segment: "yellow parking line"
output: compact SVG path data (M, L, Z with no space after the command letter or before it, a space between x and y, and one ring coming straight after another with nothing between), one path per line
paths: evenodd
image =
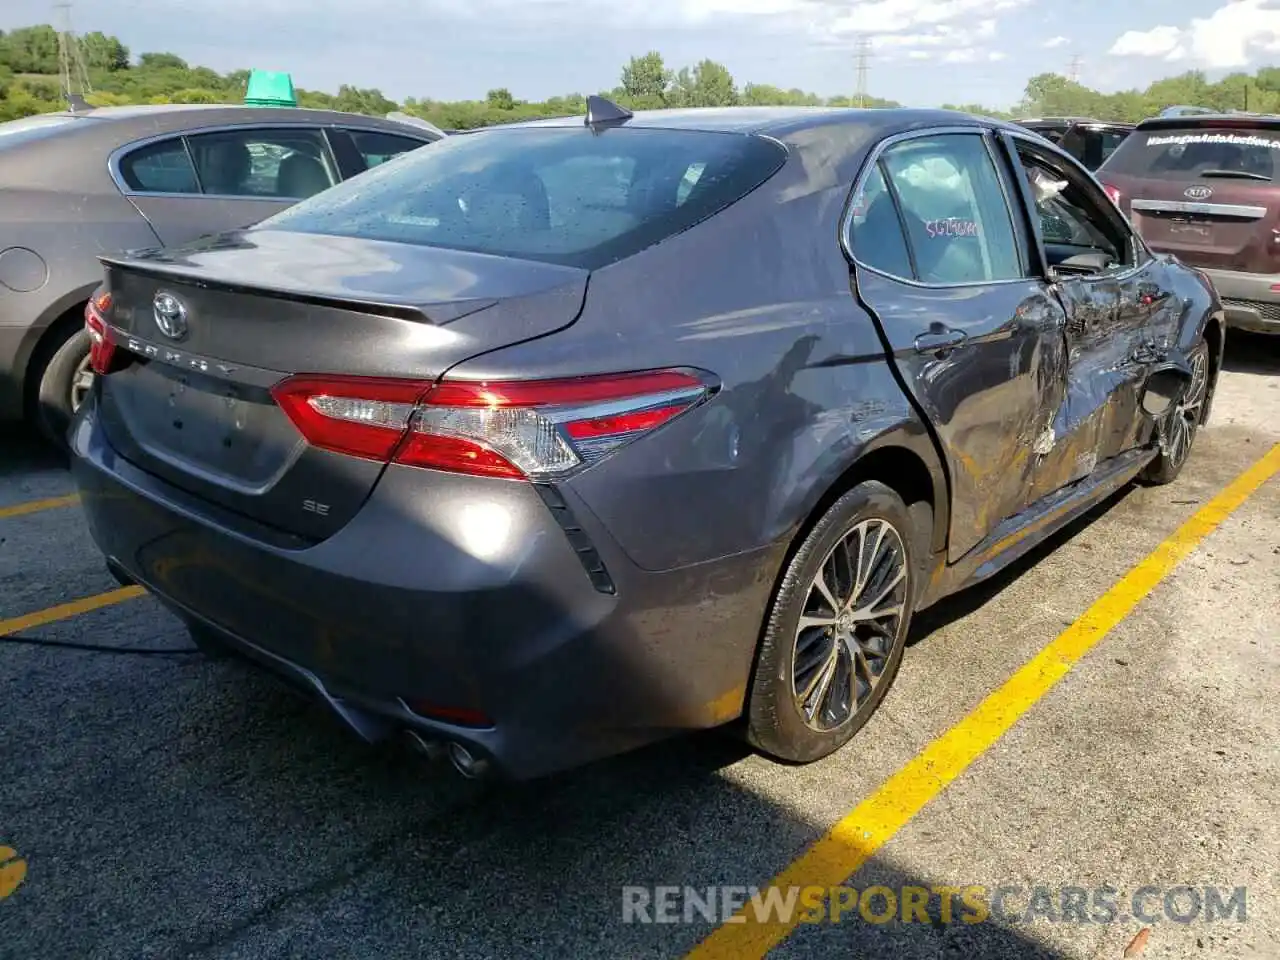
M974 711L930 743L771 882L785 896L789 887L840 887L928 803L990 747L1073 667L1080 659L1128 615L1194 548L1280 469L1280 443L1199 510L1091 606L1089 610L988 697ZM771 912L759 918L750 902L687 955L697 960L762 958L801 922L802 910L783 921Z
M118 589L72 601L7 620L0 621L0 637L17 633L125 601L145 594L145 590L138 586L127 586Z
M7 507L0 507L0 519L20 516L41 511L70 505L79 502L79 494L73 494L65 496L31 501Z

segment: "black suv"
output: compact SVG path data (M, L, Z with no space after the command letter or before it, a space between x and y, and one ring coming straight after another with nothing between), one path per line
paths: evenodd
M1100 121L1086 118L1055 117L1016 120L1019 125L1036 132L1058 145L1077 159L1090 170L1096 170L1133 131L1134 125L1120 122Z

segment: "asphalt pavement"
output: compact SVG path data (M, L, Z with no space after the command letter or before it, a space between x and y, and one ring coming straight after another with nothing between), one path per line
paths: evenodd
M1212 425L1201 432L1185 474L1169 487L1128 489L994 581L952 599L920 617L899 678L881 711L844 751L807 768L776 765L722 732L685 737L550 779L519 785L468 782L396 745L364 747L319 706L244 667L206 661L193 652L180 625L147 596L122 598L89 539L67 471L35 442L18 433L0 434L0 623L0 820L0 958L365 958L664 957L760 954L751 924L730 925L720 896L775 880L847 887L844 916L797 924L767 938L779 957L1100 958L1280 957L1280 650L1280 474L1243 489L1280 440L1280 342L1233 336ZM947 886L985 898L990 917L940 917ZM921 888L929 901L919 916L858 895L876 885L900 901ZM1100 917L1101 891L1115 888L1115 917ZM974 714L1004 709L999 731ZM711 889L714 910L691 896Z

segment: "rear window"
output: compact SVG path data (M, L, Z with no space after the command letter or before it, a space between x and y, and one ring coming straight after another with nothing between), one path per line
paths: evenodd
M596 269L682 231L748 194L785 163L785 150L773 141L745 134L617 127L596 133L586 128L530 128L484 131L446 139L375 168L261 222L256 229L276 229L435 246Z
M1136 131L1127 137L1108 160L1107 170L1123 175L1146 179L1189 181L1209 176L1275 179L1280 159L1280 131L1190 126L1184 129L1166 128Z
M82 118L62 115L37 115L0 123L0 149L43 138L57 131L57 128Z

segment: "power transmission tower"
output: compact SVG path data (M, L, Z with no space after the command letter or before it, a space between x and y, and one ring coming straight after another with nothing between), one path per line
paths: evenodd
M865 101L868 94L867 87L868 64L871 54L871 40L867 37L860 37L857 42L857 87L856 94L857 104L860 108L865 106Z
M1078 54L1073 56L1069 64L1069 70L1068 77L1071 82L1078 84L1080 81L1080 72L1082 63L1082 59Z
M88 73L87 65L79 42L73 30L71 12L72 3L64 1L54 4L54 9L58 14L58 44L62 91L62 95L75 110L83 102L83 97L93 92Z

